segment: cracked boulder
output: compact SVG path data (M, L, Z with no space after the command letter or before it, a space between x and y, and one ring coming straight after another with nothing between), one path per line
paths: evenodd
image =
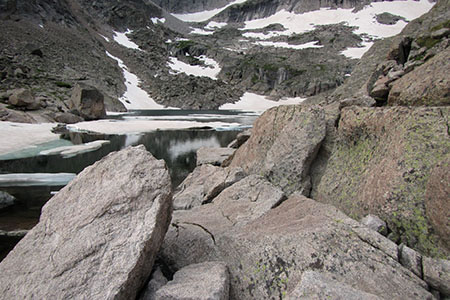
M326 122L324 109L318 106L281 106L265 112L256 122L252 130L252 134L248 141L237 150L230 166L241 166L248 174L257 174L265 176L268 180L288 194L297 191L308 196L311 188L311 180L309 174L311 164L315 158L326 133Z
M171 216L171 187L169 174L163 160L157 160L142 146L125 148L124 150L110 154L83 171L43 207L39 223L26 235L0 264L0 293L4 299L134 299L138 290L144 285L169 224Z
M353 106L342 109L335 143L325 167L312 193L312 199L333 205L354 218L359 219L368 214L375 214L385 221L391 232L390 237L397 242L402 243L428 256L447 256L450 250L445 243L448 239L445 218L448 213L444 209L448 199L445 193L447 185L436 178L443 178L448 171L449 147L448 121L450 114L450 107L404 107L366 108Z
M169 260L172 267L176 270L190 264L204 261L207 257L211 260L217 259L217 254L216 239L230 230L234 228L238 228L259 217L277 205L285 199L283 192L279 189L263 178L257 175L251 175L222 191L211 203L185 210L174 211L171 225L165 239L164 245L162 248L162 256Z
M208 205L175 214L174 221L178 223L177 228L172 226L167 235L160 254L162 260L175 271L190 264L213 260L225 261L229 269L231 278L230 299L281 299L292 293L310 271L321 273L320 282L323 286L323 294L333 295L337 286L345 287L348 294L373 295L383 299L431 299L427 284L397 261L397 246L386 238L348 217L333 206L319 203L295 193L288 199L272 208L258 214L247 213L245 218L240 217L241 209L234 209L232 214L228 211L220 211L238 205L240 201L224 201L222 206L218 207L216 201ZM264 197L259 197L256 202L247 202L246 206L255 208L264 203ZM189 224L197 221L203 228ZM333 280L322 280L322 276Z
M85 84L77 84L73 90L71 98L69 102L69 108L78 112L78 114L86 120L94 120L102 118L106 116L106 113L104 103L104 97L102 93L96 88Z
M241 168L232 167L228 168L223 168L211 165L212 164L205 164L197 167L188 176L179 186L173 200L173 205L175 210L184 209L188 209L208 203L222 191L234 183L242 179L245 175Z

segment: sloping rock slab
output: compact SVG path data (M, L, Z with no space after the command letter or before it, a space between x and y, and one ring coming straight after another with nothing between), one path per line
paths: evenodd
M211 260L220 260L225 262L229 268L231 279L230 299L263 299L282 298L291 293L299 283L305 271L315 271L327 274L335 280L356 290L386 299L431 299L431 295L427 290L427 285L410 271L404 268L393 258L371 242L380 239L391 242L379 234L367 229L357 222L349 218L332 206L322 204L299 195L295 194L278 206L242 226L235 226L221 232L215 229L222 224L230 223L230 217L220 217L220 212L214 217L205 215L204 210L182 212L174 217L174 221L183 219L183 227L169 230L161 251L163 260L176 269L195 263ZM201 222L202 229L195 226L186 226L190 222L199 222L205 216L208 222ZM362 239L358 232L360 228L366 229ZM195 253L190 249L199 249Z
M150 272L157 252L163 239L171 217L171 195L170 178L164 162L156 160L142 145L110 154L82 172L43 207L40 221L19 243L0 265L0 294L6 299L134 299L137 291L141 288Z
M174 279L157 291L155 296L155 300L180 299L213 300L229 300L229 277L226 265L222 262L205 262L205 263L190 265L183 268L174 274Z
M184 209L189 209L209 202L223 190L238 181L242 179L245 175L241 168L222 168L208 164L197 166L194 170L180 185L174 197L173 204L175 210Z
M266 176L271 182L289 194L297 190L305 195L309 195L311 186L309 173L310 167L326 134L326 123L324 110L318 106L303 107L299 106L287 106L272 109L264 113L255 123L250 139L236 151L231 166L241 166L248 174L258 174Z
M434 215L443 217L449 213L446 211L435 213L436 208L445 208L449 199L445 195L444 183L439 183L433 175L433 169L443 169L435 174L443 175L448 172L448 164L443 163L449 160L450 140L448 134L449 107L417 107L365 108L353 106L342 109L338 130L338 137L319 183L315 185L312 197L320 202L332 204L354 218L360 218L368 214L375 214L384 220L401 242L428 256L448 255L450 249L440 246L449 237L441 234L448 232L448 222L440 220L436 223ZM434 209L432 213L426 211L427 200Z
M289 300L296 300L301 299L305 300L322 299L326 299L359 300L363 299L368 300L380 300L382 299L372 294L369 294L355 289L348 285L339 282L324 274L313 271L307 271L303 274L301 282L287 298Z

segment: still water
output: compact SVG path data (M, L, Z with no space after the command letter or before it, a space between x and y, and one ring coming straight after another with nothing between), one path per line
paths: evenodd
M87 167L111 152L120 150L128 146L141 144L158 159L164 159L169 169L173 187L177 186L196 166L196 150L201 147L225 147L233 140L239 132L251 126L257 115L228 111L186 111L178 110L154 111L132 111L125 114L109 116L107 120L102 120L100 124L90 123L85 126L96 126L103 129L102 133L87 132L83 130L74 129L61 135L61 140L56 141L6 156L0 157L0 174L19 173L78 173ZM0 190L7 192L16 198L16 204L0 211L0 260L19 239L7 240L2 233L32 228L38 221L41 208L52 195L64 186L59 183L38 185L24 183L5 185L0 183ZM66 145L77 145L101 140L106 141L97 149L66 156L60 154L42 155L42 151L57 146ZM148 126L157 128L161 124L170 129L159 129L148 131ZM145 132L139 132L139 128L147 128Z

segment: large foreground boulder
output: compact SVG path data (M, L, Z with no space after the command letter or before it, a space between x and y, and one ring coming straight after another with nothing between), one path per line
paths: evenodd
M326 122L324 109L318 106L282 106L270 110L264 113L256 122L249 140L235 152L231 166L241 167L249 174L257 174L265 176L271 182L289 194L298 191L305 195L309 195L311 187L311 182L309 174L311 164L318 152L326 133Z
M147 152L142 145L110 154L82 172L43 207L40 221L19 243L0 265L0 293L4 299L134 299L138 290L143 286L148 275L151 271L154 260L171 219L171 193L170 178L164 162L157 160Z
M397 242L401 242L428 256L446 255L450 252L443 242L448 241L449 223L445 218L449 212L439 210L448 207L448 197L445 193L449 182L441 182L448 172L449 147L448 120L450 113L450 107L423 107L365 108L353 106L343 109L339 123L337 140L318 183L313 188L312 198L320 202L332 204L354 218L359 219L368 214L375 214L384 220L392 231L391 238ZM434 176L439 174L439 179ZM433 170L435 175L431 176Z
M296 193L286 200L269 207L261 196L255 202L234 200L232 196L221 199L222 205L218 206L216 199L210 204L174 214L173 224L167 234L161 252L161 259L175 270L191 264L214 260L224 261L228 266L231 278L230 299L281 299L294 292L299 283L303 282L303 288L310 289L313 278L308 277L308 272L313 271L323 274L317 279L324 285L322 295L336 295L338 287L345 287L345 291L348 295L377 296L382 299L431 299L427 284L397 261L397 245L386 238L351 219L332 206L319 203ZM304 285L309 281L308 288Z
M69 108L77 112L80 116L86 120L94 120L102 118L106 116L106 112L104 104L104 96L99 90L94 87L84 84L77 84L73 89L71 98L69 102Z

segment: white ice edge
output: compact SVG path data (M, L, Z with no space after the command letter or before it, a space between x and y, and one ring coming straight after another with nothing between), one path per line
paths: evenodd
M25 123L18 123L3 121L0 124L0 153L1 155L17 151L55 140L59 140L59 134L52 133L51 129L57 125L53 123L29 124Z
M106 134L137 134L145 132L150 132L158 130L163 130L186 129L200 127L205 127L207 126L216 129L223 129L239 127L240 123L229 122L231 123L223 122L208 122L186 121L176 121L176 122L168 120L129 120L125 121L109 120L100 120L96 121L83 122L67 125L68 129L75 132L91 131Z
M117 43L123 46L131 49L135 49L140 50L139 46L129 39L127 35L128 34L132 33L132 31L128 29L127 30L127 31L122 33L120 32L114 31L113 38Z
M101 148L104 144L108 144L111 142L108 140L99 140L87 143L78 145L70 146L59 147L47 150L42 151L38 154L43 155L54 155L59 154L65 158L69 158L77 155L80 154L92 151L94 151Z
M75 178L76 174L72 173L13 173L11 174L0 174L0 187L7 186L64 186L74 178Z
M270 108L282 105L289 105L298 104L305 100L305 98L298 97L292 98L285 98L278 101L268 100L266 96L259 95L252 93L246 92L241 98L238 102L232 103L228 103L223 105L218 109L223 110L229 110L252 111L261 113Z

